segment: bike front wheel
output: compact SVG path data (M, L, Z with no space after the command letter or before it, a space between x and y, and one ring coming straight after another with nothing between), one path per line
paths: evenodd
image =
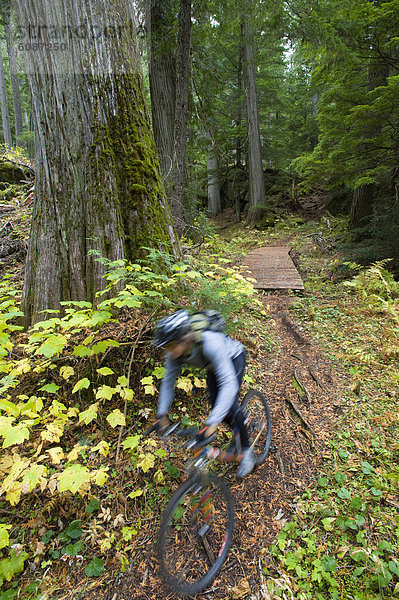
M162 576L169 587L180 594L194 595L202 591L210 585L221 569L225 561L233 539L234 517L234 508L233 501L229 488L222 479L209 473L199 473L182 484L171 499L164 514L159 533L158 554Z
M255 454L257 467L265 461L270 448L271 438L271 420L270 411L265 395L256 390L251 390L244 395L241 407L245 416L245 422L248 432L250 444Z

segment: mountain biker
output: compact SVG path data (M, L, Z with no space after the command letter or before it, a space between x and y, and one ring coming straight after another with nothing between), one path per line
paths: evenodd
M238 429L241 443L242 455L236 475L241 478L251 472L255 464L255 456L249 442L248 432L244 420L244 414L238 403L238 395L246 364L246 351L241 343L219 331L204 330L201 334L201 342L197 341L196 333L190 329L190 316L187 310L180 310L160 320L156 325L152 344L166 351L165 375L161 383L157 413L156 428L161 435L170 424L167 414L173 399L175 382L184 364L185 365L207 369L207 385L212 408L204 426L197 435L197 441L201 442L216 432L219 424L223 421L233 428Z

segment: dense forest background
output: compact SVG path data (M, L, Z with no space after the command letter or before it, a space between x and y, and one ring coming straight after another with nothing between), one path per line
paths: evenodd
M339 0L272 2L223 2L155 1L131 4L132 18L136 17L138 50L145 77L144 95L157 147L162 177L177 233L193 234L204 224L203 215L215 216L227 208L234 208L235 219L243 218L260 228L271 225L279 211L321 205L333 214L350 214L349 226L354 240L359 242L357 259L365 262L386 257L397 258L398 216L398 115L396 98L398 90L398 2L362 0L351 5ZM2 3L0 85L4 145L19 145L40 170L38 151L33 142L35 121L31 95L35 90L23 59L24 51L44 63L43 49L33 50L40 39L40 23L32 37L21 36L17 16L7 1ZM107 13L109 35L101 35L101 44L110 45L117 22L111 8ZM50 94L39 110L52 121ZM58 18L57 11L46 13L44 2L42 24ZM85 14L86 35L95 24L93 15ZM63 129L53 114L54 137ZM70 78L67 85L81 85L76 77ZM69 40L48 38L47 42L64 43ZM71 140L74 132L63 132L65 136ZM61 48L53 53L59 61Z

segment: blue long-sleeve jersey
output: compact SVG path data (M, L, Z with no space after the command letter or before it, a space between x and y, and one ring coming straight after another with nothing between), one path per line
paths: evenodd
M191 355L174 360L167 353L165 365L166 372L161 384L159 398L157 416L167 415L174 396L174 389L176 380L183 366L192 366L200 368L205 368L214 372L218 385L218 394L213 408L206 422L207 425L218 424L222 422L232 406L239 390L236 372L232 361L245 350L240 341L235 340L221 332L205 331L202 334L202 342L194 344Z

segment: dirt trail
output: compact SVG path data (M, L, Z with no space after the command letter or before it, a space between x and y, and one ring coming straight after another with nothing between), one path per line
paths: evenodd
M313 340L306 336L289 314L289 304L295 300L294 296L269 294L261 297L268 310L275 328L278 345L277 353L272 356L263 348L249 350L249 360L260 364L257 384L267 395L272 410L273 435L271 452L265 464L242 482L236 480L233 468L229 476L236 507L236 521L234 543L223 569L211 588L197 597L219 600L242 597L255 599L263 597L259 590L262 582L260 559L286 520L294 513L297 500L318 475L318 462L339 406L336 390L340 387L335 379L334 369ZM75 597L88 599L101 596L101 600L160 600L178 598L161 585L154 556L154 538L144 545L141 560L120 578L119 585L113 584L108 592L98 590ZM240 589L248 592L240 597Z

